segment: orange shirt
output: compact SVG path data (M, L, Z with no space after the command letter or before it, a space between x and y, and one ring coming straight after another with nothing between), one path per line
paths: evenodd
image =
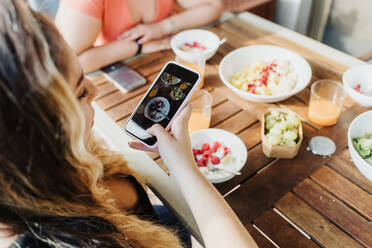
M104 45L117 39L118 36L136 25L129 11L126 0L61 0L61 4L63 4L102 21L102 29L93 46L99 46ZM174 0L157 0L157 13L153 22L156 22L165 18L171 14L172 6Z

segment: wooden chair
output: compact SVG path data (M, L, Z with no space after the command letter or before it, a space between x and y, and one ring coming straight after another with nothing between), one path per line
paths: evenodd
M94 104L95 114L95 119L94 130L100 137L104 139L109 147L114 150L123 154L128 161L132 169L147 180L148 186L155 194L168 208L172 209L189 230L196 240L201 244L204 244L198 227L190 209L180 190L179 190L177 186L163 170L144 152L130 149L127 142L131 140L123 131L101 108Z

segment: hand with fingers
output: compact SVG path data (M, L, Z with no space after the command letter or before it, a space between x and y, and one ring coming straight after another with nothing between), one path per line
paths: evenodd
M124 32L123 34L118 37L118 39L125 39L129 41L133 41L139 39L138 42L142 44L146 44L145 43L150 41L159 39L170 34L163 22L156 22L158 23L148 24L139 24L137 25L133 28Z
M188 129L188 124L191 113L191 105L188 104L182 111L174 120L171 125L171 129L169 133L161 126L158 123L151 127L148 131L151 135L156 136L158 141L158 150L164 162L168 167L171 172L174 167L178 166L181 164L195 164L191 148L191 144ZM139 142L130 142L129 144L131 148L147 151L155 151L151 149Z
M142 53L145 54L152 53L156 52L170 49L170 37L166 37L166 38L156 40L145 43L142 48Z

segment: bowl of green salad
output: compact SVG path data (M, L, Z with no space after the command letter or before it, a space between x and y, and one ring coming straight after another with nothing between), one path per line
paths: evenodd
M350 125L348 131L348 140L349 152L353 162L360 172L368 179L372 182L372 111L367 111L360 115L355 118Z

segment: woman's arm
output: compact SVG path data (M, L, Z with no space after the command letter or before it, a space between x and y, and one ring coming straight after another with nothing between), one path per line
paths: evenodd
M191 107L189 105L176 119L172 124L171 133L166 132L160 125L156 125L147 131L158 138L159 152L164 162L169 168L172 177L179 187L188 203L197 222L207 248L224 248L228 247L241 248L248 248L257 247L254 241L232 210L219 193L200 172L196 165L192 154L190 141L187 126L191 111ZM145 150L144 146L136 142L130 142L132 148Z
M223 4L221 0L178 0L178 3L186 10L178 14L174 15L159 22L151 24L141 24L123 33L122 37L126 39L132 41L137 39L141 37L140 42L145 43L151 40L156 39L176 33L185 29L196 28L205 25L214 21L219 18L222 13L223 9Z
M56 18L56 24L64 38L78 56L84 72L91 72L111 63L131 57L136 53L138 46L134 41L122 40L115 41L104 46L98 47L92 47L100 32L102 24L100 20L63 5L61 5L58 10Z

